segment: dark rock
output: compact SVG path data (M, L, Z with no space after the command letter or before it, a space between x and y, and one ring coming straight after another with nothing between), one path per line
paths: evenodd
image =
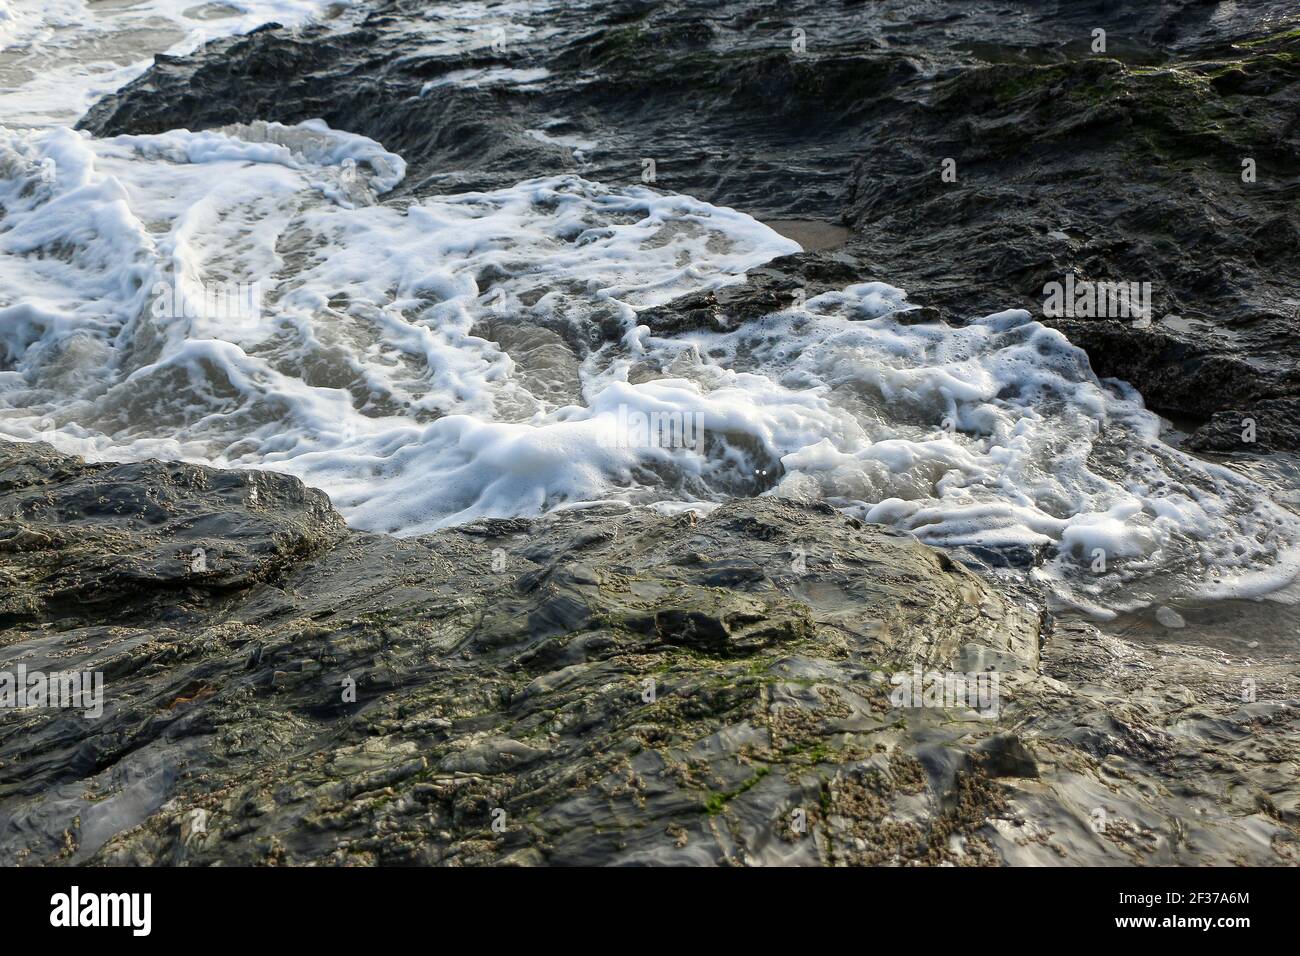
M1038 763L1018 735L1011 733L993 736L986 739L977 747L977 753L983 757L983 766L991 777L1023 777L1036 778L1038 774Z
M910 309L901 310L890 314L890 318L903 325L914 325L938 323L943 321L943 316L939 309L927 306Z
M489 522L407 541L347 532L323 496L279 475L168 465L89 465L37 445L0 444L4 540L27 534L27 547L0 551L11 617L0 656L50 670L67 661L106 674L107 699L100 719L29 710L0 730L0 845L31 860L261 861L268 838L283 841L291 860L496 860L487 811L497 806L540 827L526 842L545 860L565 860L570 830L535 814L589 806L611 779L650 757L686 773L690 752L718 734L740 736L713 751L718 779L730 779L738 765L735 747L765 721L764 688L784 693L766 674L779 660L828 654L852 667L940 665L971 641L1017 648L1027 669L1037 660L1038 626L969 573L909 539L844 522L831 508L806 509L772 499L743 500L691 521L617 509L572 512L527 523ZM229 537L203 539L241 572L185 589L164 563L141 572L136 555L187 550L194 533L185 519L202 501L222 515ZM661 780L650 816L694 829L707 817L712 773L692 784L674 770ZM686 551L747 554L744 593L717 586L718 562L680 563ZM806 535L853 558L847 565L812 562L805 576L791 574L788 554ZM801 719L791 710L751 741L821 739L816 707ZM202 808L222 840L177 843L182 828L163 821ZM381 838L395 809L368 796L383 787L408 792L402 838ZM143 800L121 786L143 764L166 769ZM77 825L92 791L100 814L93 835ZM76 609L63 604L68 579L84 582ZM287 549L307 515L320 532ZM497 547L510 553L505 572L491 571ZM818 700L840 700L847 691L827 687ZM261 488L255 505L232 489ZM599 812L578 827L604 826ZM668 852L654 838L641 849Z
M490 521L407 540L347 532L321 495L279 475L168 465L91 465L40 446L0 443L0 537L28 544L0 551L10 626L0 634L0 670L78 668L106 675L103 716L29 707L0 722L0 852L16 862L135 864L492 864L725 863L1278 862L1297 845L1295 803L1266 755L1292 745L1300 715L1273 705L1265 726L1234 697L1245 674L1275 701L1300 698L1291 664L1237 663L1217 649L1123 645L1081 624L1059 629L1043 648L1046 674L1039 672L1040 618L945 556L903 535L769 497L736 501L699 518L617 508L564 512L524 523ZM209 542L244 570L218 587L177 587L162 567L121 587L114 558L185 549L192 533L183 519L206 500L232 534ZM997 714L893 704L888 674L968 667L975 660L997 660ZM66 579L83 581L81 608L62 603ZM817 545L800 572L789 557L803 541ZM506 571L492 571L494 548L508 551ZM99 601L91 577L104 581L113 602ZM288 533L304 544L286 553L276 542ZM1261 811L1247 793L1260 792L1277 813ZM1094 809L1114 826L1096 836ZM234 490L262 488L255 505ZM717 576L742 570L734 590Z
M25 584L0 594L0 625L11 626L54 618L107 621L146 609L205 607L230 592L280 578L298 563L325 548L347 529L325 494L292 478L271 473L234 472L152 461L129 464L86 465L73 475L59 470L70 460L43 444L5 444L0 449L0 547L9 571Z
M699 330L717 332L727 332L743 324L790 307L796 300L796 289L802 288L801 283L787 275L764 269L753 272L745 283L686 295L662 306L649 308L638 313L638 320L660 336Z
M1189 437L1187 444L1198 451L1224 453L1300 452L1300 396L1276 399L1266 399L1228 411L1218 411Z

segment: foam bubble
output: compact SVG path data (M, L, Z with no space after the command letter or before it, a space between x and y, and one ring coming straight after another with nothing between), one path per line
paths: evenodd
M286 471L326 490L355 526L409 535L484 516L519 515L613 500L679 510L760 492L829 503L868 520L892 524L935 544L1001 554L1024 564L1061 598L1101 613L1187 594L1258 595L1286 584L1296 573L1297 520L1246 478L1161 444L1158 420L1127 385L1096 380L1082 351L1017 309L958 326L901 322L910 307L903 290L875 281L828 293L725 334L698 332L662 339L637 322L637 311L690 292L740 281L745 271L799 246L740 212L641 187L609 188L572 175L533 180L499 191L385 201L405 167L374 142L312 122L293 127L259 122L210 131L95 139L81 132L0 132L0 432L104 459L163 457Z
M354 13L352 0L246 0L205 3L188 0L136 0L128 4L91 2L87 0L16 0L0 7L0 37L6 53L0 64L0 115L11 126L41 127L75 123L97 99L127 84L150 68L155 53L183 56L214 39L247 33L272 21L291 28L320 20L348 21Z

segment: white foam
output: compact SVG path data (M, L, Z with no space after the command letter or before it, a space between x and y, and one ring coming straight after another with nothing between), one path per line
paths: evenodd
M492 67L451 71L443 76L425 83L421 87L420 96L426 95L431 91L444 86L454 86L464 88L477 88L506 85L524 89L532 88L550 75L549 70L542 68L519 68Z
M598 142L592 139L568 134L549 132L552 128L563 125L565 121L561 120L554 120L542 129L531 129L525 130L526 135L540 142L569 149L576 162L581 163L589 162L591 155L598 147Z
M353 0L222 0L210 4L188 0L137 0L131 3L105 3L88 0L8 0L0 9L0 38L6 53L0 61L0 121L12 126L72 125L99 97L117 90L147 70L157 52L181 56L216 38L247 33L272 21L291 28L330 17L345 21L352 15Z
M818 391L858 426L781 456L785 474L774 493L805 499L827 500L864 518L899 526L936 545L1040 550L1047 562L1033 573L1081 606L1097 611L1149 602L1168 592L1206 596L1258 596L1295 576L1300 528L1293 514L1271 503L1261 487L1225 468L1185 455L1159 441L1159 421L1127 385L1097 381L1082 351L1020 310L975 320L965 327L899 324L889 310L906 308L900 295L875 283L809 300L806 307L723 337L725 353L762 367L783 384ZM719 342L699 342L699 349L719 350Z
M520 515L608 499L692 508L762 491L834 504L868 520L893 524L937 545L1040 549L1047 561L1035 574L1074 602L1103 611L1176 593L1256 594L1286 583L1295 573L1296 521L1247 480L1162 445L1157 422L1130 388L1096 381L1083 353L1021 311L999 313L958 328L897 322L909 305L903 291L876 281L829 293L728 334L698 333L659 339L637 323L636 310L723 283L797 245L741 213L639 187L611 189L571 176L413 203L372 204L403 174L402 161L370 141L311 122L294 128L270 124L99 140L65 130L3 134L4 260L0 261L3 432L102 458L160 456L287 471L329 491L338 507L358 526L409 535L482 516ZM175 276L259 284L262 315L233 325L221 314L158 315L154 286ZM624 440L628 415L699 424L703 440L679 444ZM501 329L535 336L512 357ZM569 375L568 401L556 401L552 386Z
M484 514L525 513L618 491L650 499L687 480L704 495L738 462L674 462L676 450L615 447L605 439L621 407L691 410L727 427L744 427L755 394L741 386L708 395L698 382L668 380L627 385L628 371L643 351L633 309L735 280L745 269L799 247L741 213L639 187L610 190L571 176L537 180L496 192L444 197L409 206L365 206L339 200L338 188L347 158L376 192L392 184L402 162L374 144L313 123L287 129L276 124L98 140L65 130L8 134L4 151L7 260L2 285L15 317L2 331L9 371L0 376L8 433L33 438L54 418L56 443L95 457L165 455L237 465L264 464L299 473L331 490L355 522L409 533ZM578 390L591 386L587 406L559 407L533 392L507 352L475 331L489 321L540 323L580 339L600 320L629 342L590 356ZM260 284L264 313L258 321L225 326L210 315L159 315L152 291L174 276ZM802 402L781 397L766 426L791 441ZM56 171L50 183L39 177L49 160ZM383 493L375 494L374 473L386 475ZM498 279L489 291L478 285L490 272Z
M635 313L685 293L737 282L746 270L799 246L739 212L639 187L608 188L573 176L535 180L494 192L383 202L405 173L403 161L374 142L315 122L289 127L259 121L218 130L98 139L66 129L0 131L0 434L103 459L159 457L286 471L326 490L354 526L410 535L483 516L523 515L610 502L648 504L666 512L708 509L734 495L768 493L827 503L942 545L1035 551L1044 557L1034 574L1061 598L1102 614L1185 595L1260 596L1286 587L1296 577L1298 523L1251 481L1162 445L1157 420L1128 386L1097 382L1083 353L1018 310L957 327L900 324L906 293L879 281L830 292L730 333L656 338ZM12 92L23 121L48 121L43 83L85 98L140 71L131 55L109 70L69 52L65 67L82 71L69 86L56 68ZM7 36L56 58L81 29L119 29L131 20L80 22L81 0L63 0L40 18L19 9L0 23ZM430 8L430 43L473 48L519 34L499 7ZM428 85L536 84L545 71L482 67ZM233 33L264 17L309 16L315 3L244 4L240 17L206 22ZM216 298L167 298L167 291L189 286L252 289L257 309L235 316ZM628 420L689 425L698 442L629 440ZM123 9L183 28L189 11L154 0ZM584 153L595 145L546 128L528 134Z

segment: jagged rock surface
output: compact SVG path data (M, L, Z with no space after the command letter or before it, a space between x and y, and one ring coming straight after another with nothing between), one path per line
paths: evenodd
M324 495L284 476L170 464L91 465L39 445L0 443L0 668L102 670L107 684L103 717L39 709L7 713L0 724L0 856L21 863L789 864L1103 862L1296 862L1297 680L1292 666L1194 648L1132 646L1079 623L1046 631L1041 618L947 556L892 531L771 498L741 499L701 517L608 507L476 524L407 540L347 531ZM895 706L887 674L912 668L1000 670L1000 711L995 719L963 709ZM1241 680L1258 680L1259 703L1241 704Z

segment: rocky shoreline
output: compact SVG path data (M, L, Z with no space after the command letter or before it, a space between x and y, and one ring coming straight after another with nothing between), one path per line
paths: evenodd
M666 865L1294 865L1300 861L1300 676L1293 642L1246 648L1122 636L1077 619L1054 619L1027 581L984 574L899 532L772 496L735 499L705 514L609 505L472 524L405 539L350 530L325 494L285 475L161 462L90 463L43 445L0 441L0 672L100 672L104 713L18 708L0 717L0 858L21 864ZM397 0L344 29L268 27L156 65L89 113L80 126L100 136L315 118L374 139L409 163L392 203L568 172L611 185L642 183L646 159L656 160L654 185L770 219L835 225L848 235L750 271L746 283L683 297L637 316L658 335L730 329L818 293L876 279L908 289L907 323L951 323L1018 306L1042 318L1044 285L1055 280L1151 282L1153 319L1047 318L1085 351L1096 373L1129 381L1202 452L1290 462L1300 434L1300 31L1292 3L1166 3L1121 10L1100 1L993 8L973 2L720 4L632 1L521 10L498 46L426 49L422 36L455 30L409 0ZM573 367L622 327L533 329ZM900 691L935 674L976 682L987 706ZM511 329L477 328L507 351Z
M323 494L272 472L228 472L176 463L88 464L40 445L0 444L0 671L102 671L107 689L102 717L42 708L15 712L0 725L0 849L24 864L1137 864L1295 864L1300 834L1294 766L1300 686L1292 661L1237 657L1203 647L1126 643L1079 622L1056 624L934 549L832 511L764 498L738 500L701 517L623 508L589 508L532 520L487 521L408 540L348 531ZM997 673L995 709L898 697L897 674Z
M1300 20L1287 2L1254 2L1229 11L1189 0L1120 9L1104 3L1027 4L996 10L974 2L731 4L625 1L520 11L494 49L426 50L427 32L466 27L423 18L417 4L390 2L347 31L266 29L213 44L193 58L161 58L148 74L98 104L80 125L98 135L203 128L260 119L292 123L315 117L379 141L410 164L398 197L501 187L532 177L571 171L605 184L641 183L646 159L655 160L655 185L770 219L819 219L848 226L852 234L840 249L792 256L782 264L791 282L809 291L878 279L903 288L935 318L957 323L1006 308L1024 308L1043 319L1046 282L1150 282L1152 322L1136 329L1130 318L1047 318L1087 351L1097 374L1135 383L1151 408L1207 426L1191 443L1211 451L1296 450L1300 365L1294 347L1300 327ZM452 75L491 70L527 73L527 82L447 83ZM1241 419L1257 418L1254 448L1242 447ZM1105 30L1105 51L1093 52L1096 29Z

